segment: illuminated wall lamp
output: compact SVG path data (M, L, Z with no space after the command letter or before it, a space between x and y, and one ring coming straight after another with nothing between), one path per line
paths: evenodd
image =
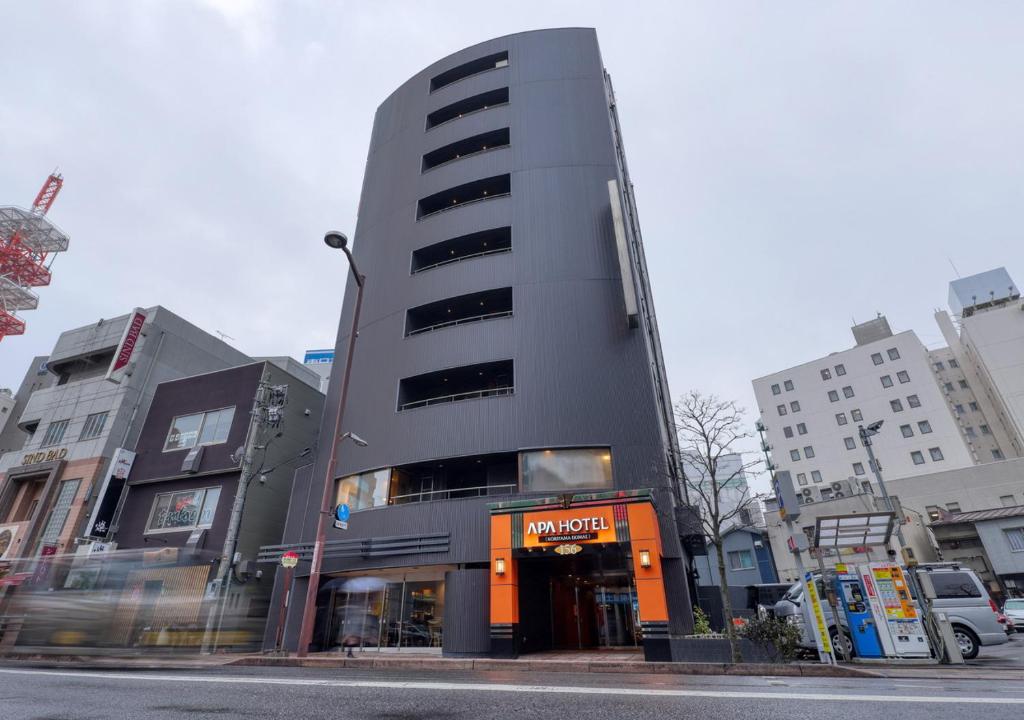
M640 550L639 556L640 560L640 566L645 569L649 569L651 566L651 554L649 550Z
M496 558L495 563L495 574L501 576L505 574L506 570L506 564L504 558Z

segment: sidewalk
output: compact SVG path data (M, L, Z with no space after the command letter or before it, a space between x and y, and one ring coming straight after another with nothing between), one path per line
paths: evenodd
M83 647L55 650L0 654L0 665L42 668L70 668L117 671L160 670L195 670L237 667L292 667L393 670L414 670L431 672L476 671L528 672L539 674L564 673L595 673L764 676L778 677L885 678L1024 682L1024 669L1013 667L948 666L927 664L873 664L869 666L847 665L832 666L800 662L785 664L746 664L645 662L639 653L623 652L569 653L539 653L515 659L473 658L444 658L433 652L403 651L399 653L357 652L355 658L348 658L338 652L314 653L305 658L256 654L179 655L175 656L88 654Z

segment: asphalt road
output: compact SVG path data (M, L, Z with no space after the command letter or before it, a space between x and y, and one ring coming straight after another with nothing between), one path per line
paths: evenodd
M823 714L838 720L890 720L897 712L901 720L936 720L983 716L988 720L1024 718L1024 687L993 687L993 683L975 680L950 681L633 675L598 674L531 676L525 673L484 673L392 672L298 668L214 668L197 671L110 671L54 670L0 667L0 716L6 720L67 720L110 718L316 718L393 720L475 718L587 720L699 718L703 720L732 720L739 717L781 717L790 720L819 720Z

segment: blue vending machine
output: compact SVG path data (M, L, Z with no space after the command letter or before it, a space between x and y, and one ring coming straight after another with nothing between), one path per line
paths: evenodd
M880 658L884 655L875 625L875 621L864 590L862 581L856 573L836 572L835 588L838 600L844 611L856 656L862 658Z

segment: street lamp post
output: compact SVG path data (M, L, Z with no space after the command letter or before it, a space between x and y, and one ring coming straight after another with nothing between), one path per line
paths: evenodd
M349 383L365 282L365 277L358 270L348 245L348 239L343 233L331 231L325 235L324 241L329 247L342 250L345 254L357 286L357 293L338 405L332 434L330 438L331 447L330 456L324 479L322 500L319 513L309 579L297 649L297 656L305 658L312 640L315 618L316 602L326 534L326 524L330 509L335 468L337 461L337 447L342 439L341 430Z

